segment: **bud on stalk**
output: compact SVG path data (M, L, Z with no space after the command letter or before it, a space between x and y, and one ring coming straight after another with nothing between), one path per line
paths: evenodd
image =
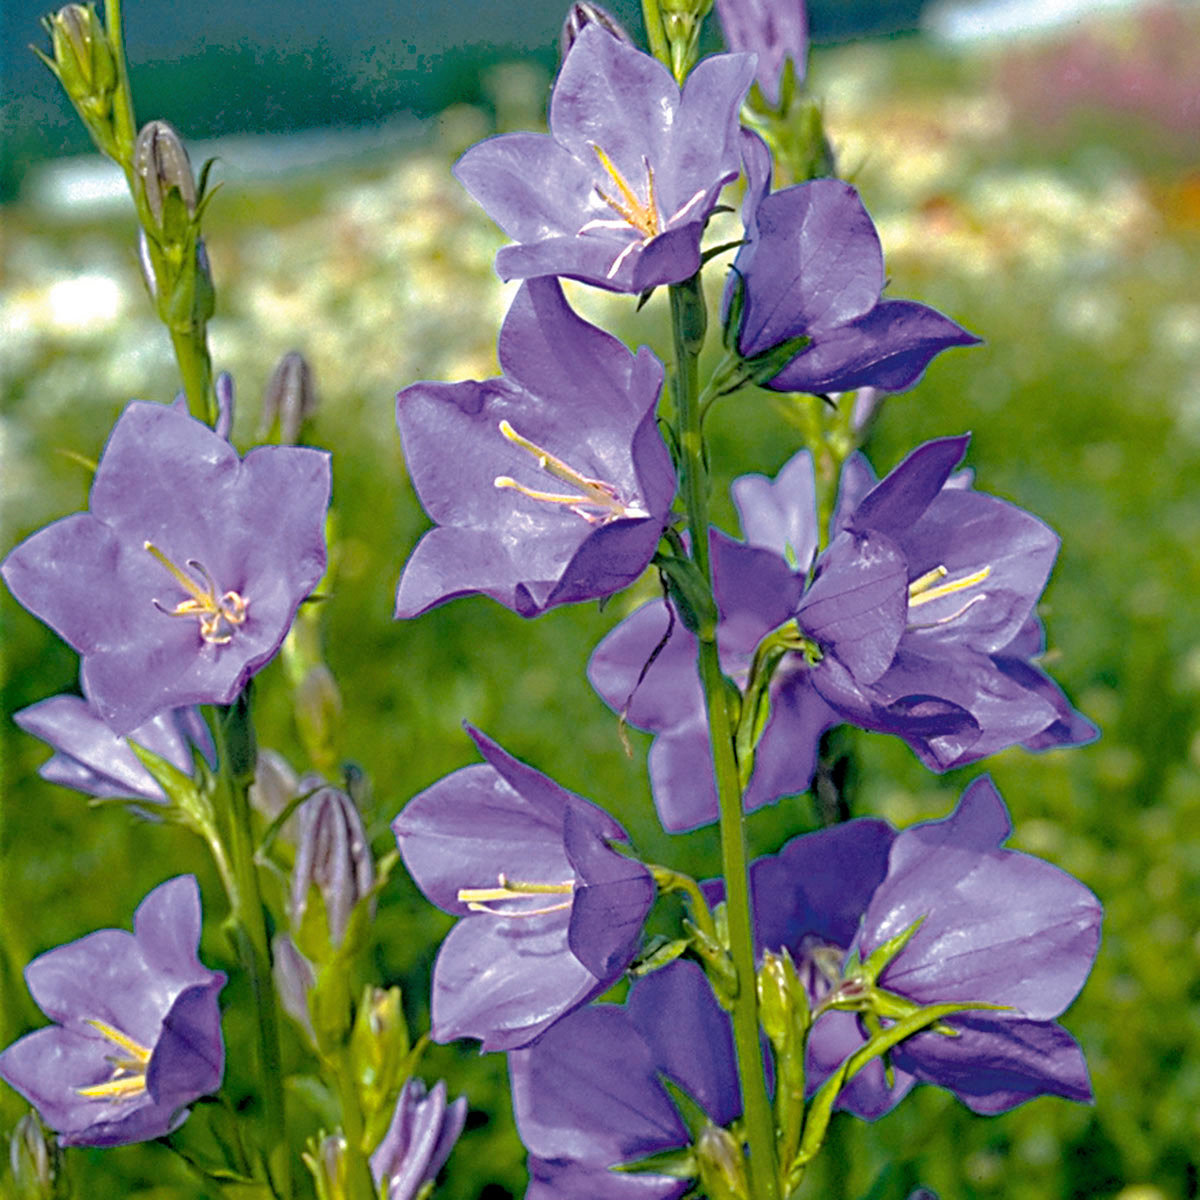
M34 50L59 80L99 149L111 157L120 159L117 133L114 123L114 99L120 82L116 56L105 29L93 5L68 4L42 21L51 38L52 56Z
M599 5L586 0L579 0L571 6L563 25L560 36L560 61L565 58L572 45L584 27L589 24L598 24L619 40L631 46L637 45L631 36L612 14Z

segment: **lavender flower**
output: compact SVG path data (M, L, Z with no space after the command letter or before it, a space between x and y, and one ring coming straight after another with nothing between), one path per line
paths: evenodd
M503 378L449 384L417 383L398 394L397 419L415 489L438 526L423 537L405 567L397 595L396 616L411 617L455 596L481 591L528 618L558 604L605 596L631 583L645 569L657 546L674 493L675 476L656 424L654 409L663 378L662 365L644 348L635 356L613 337L582 321L569 308L555 279L538 279L521 286L498 338Z
M65 1145L115 1146L161 1137L179 1126L187 1115L186 1104L217 1089L222 1078L224 1057L217 997L227 977L203 967L195 956L201 928L200 895L194 876L179 876L152 890L135 911L133 933L112 929L101 930L42 954L25 969L26 982L37 1004L56 1024L27 1035L0 1053L0 1075L31 1102Z
M932 770L945 771L1019 743L1035 749L1090 740L1096 731L1027 658L1040 650L1041 630L1033 611L1057 554L1059 539L1047 526L1016 506L973 490L951 476L969 441L965 436L924 443L855 504L854 497L870 480L864 461L855 459L846 472L833 538L798 609L796 622L823 654L811 672L812 686L841 718L863 728L900 735Z
M132 798L160 805L168 801L162 789L129 747L130 740L138 744L189 775L194 770L193 746L213 765L216 755L207 726L194 707L165 710L131 731L126 738L115 735L84 697L64 694L45 699L14 714L13 720L20 728L48 743L55 752L39 769L40 776L47 781L101 798Z
M1000 847L1011 831L1007 810L986 776L968 787L950 818L923 823L896 834L882 821L860 820L793 840L777 855L758 860L751 869L757 938L762 949L789 949L819 1014L808 1047L807 1073L812 1091L866 1039L856 1013L820 1007L835 1002L848 950L865 962L876 948L919 921L921 926L877 979L879 989L918 1005L976 1001L1009 1006L1007 1010L960 1014L945 1020L955 1035L929 1030L902 1042L890 1055L896 1078L890 1087L877 1060L844 1087L838 1104L870 1120L891 1109L917 1081L945 1086L976 1112L998 1113L1040 1094L1087 1101L1092 1095L1079 1046L1055 1021L1075 997L1089 973L1099 943L1100 905L1089 889L1050 863ZM720 883L706 885L711 899L720 898Z
M715 0L726 44L731 50L757 53L755 80L768 103L776 107L780 101L780 80L788 60L792 62L797 84L804 81L808 48L808 25L805 0Z
M614 291L635 292L688 278L700 268L700 238L721 188L739 175L738 111L751 80L754 59L749 55L713 55L690 74L682 94L665 67L592 22L581 28L557 78L549 107L550 134L512 133L492 138L468 150L454 168L459 180L516 244L501 249L495 265L503 280L562 274Z
M632 958L655 891L649 872L639 863L609 849L609 840L627 840L625 830L602 810L515 759L477 731L467 729L487 763L457 770L412 799L392 824L406 866L427 898L445 911L462 917L443 943L433 971L432 1035L439 1043L466 1036L481 1038L485 1050L509 1049L529 1043L562 1016L611 986Z
M607 1168L690 1144L691 1136L660 1079L665 1076L691 1096L719 1127L739 1117L741 1105L729 1019L716 1002L700 967L680 960L634 984L626 1005L595 1005L567 1016L533 1045L508 1055L514 1113L520 1137L529 1151L530 1184L525 1200L675 1200L690 1188L690 1181L653 1174L620 1174Z
M817 179L770 193L770 154L756 134L745 132L744 149L748 183L743 208L746 241L737 254L725 297L726 321L735 321L738 353L751 360L797 338L804 342L791 359L762 385L779 391L822 393L872 386L894 392L913 385L935 355L951 346L975 344L979 339L931 308L912 301L882 299L885 280L881 245L873 224L854 188L836 179Z
M821 733L842 721L903 737L932 770L947 771L1017 743L1033 751L1089 741L1097 732L1031 660L1043 650L1041 628L1033 611L1057 551L1058 539L1046 526L1014 506L971 490L967 472L952 472L967 443L963 438L926 443L877 486L865 459L856 455L845 464L830 546L817 562L812 587L800 595L816 549L815 493L809 453L796 454L773 481L755 474L736 479L732 488L748 544L711 533L714 586L720 617L716 635L724 673L743 684L757 643L793 617L820 659L811 665L801 654L788 653L770 678L770 715L759 741L745 802L748 811L809 786ZM715 821L718 815L703 696L695 672L695 639L678 623L639 685L639 675L670 623L664 602L654 601L635 611L599 644L588 666L589 680L610 706L655 736L648 763L656 806L666 829L677 831Z
M291 447L262 446L240 459L229 443L179 408L136 402L127 407L113 429L94 478L88 511L65 518L32 535L9 554L0 570L16 598L82 654L84 688L101 717L118 734L126 734L165 709L199 703L228 704L280 647L298 607L325 570L323 526L330 490L329 459L323 452Z
M378 1189L386 1187L382 1194L383 1200L415 1200L423 1185L433 1181L444 1164L462 1131L467 1112L467 1100L462 1096L447 1106L445 1082L440 1080L429 1093L421 1080L414 1077L406 1081L398 1099L393 1117L387 1132L370 1159L371 1172Z

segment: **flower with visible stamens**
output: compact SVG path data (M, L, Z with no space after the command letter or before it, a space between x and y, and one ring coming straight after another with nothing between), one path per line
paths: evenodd
M396 616L409 618L456 596L481 591L527 618L560 604L605 596L632 583L649 564L668 519L676 479L654 417L663 375L662 364L644 347L635 355L610 335L581 320L568 306L557 279L535 279L520 287L499 336L500 378L479 382L413 384L397 396L397 419L411 476L421 502L438 526L424 536L405 565L397 595Z
M454 167L457 178L516 243L500 250L495 264L502 279L526 279L547 275L569 276L609 290L633 293L690 278L701 266L700 238L722 187L737 177L740 167L738 114L753 74L754 56L746 54L713 55L696 66L681 92L668 70L654 59L613 36L599 23L588 23L575 38L556 81L550 103L549 134L513 133L491 138L469 149Z
M84 688L100 716L119 734L125 734L165 709L199 703L230 704L251 676L275 656L297 610L325 571L324 521L330 493L329 455L292 446L260 446L241 459L226 439L188 415L185 407L134 402L125 409L112 431L94 477L87 511L60 520L27 538L7 556L0 571L16 598L81 653Z
M220 1086L224 1062L218 995L226 980L224 973L206 969L195 956L201 928L200 895L194 876L180 876L157 887L143 900L134 914L134 932L106 928L44 953L26 967L25 978L37 1005L57 1024L30 1033L0 1053L0 1076L27 1098L65 1145L115 1146L162 1137L186 1120L188 1104Z
M515 759L477 731L467 729L487 763L457 770L412 799L392 823L406 867L431 903L462 918L443 943L433 971L432 1035L440 1043L460 1037L480 1037L484 1050L511 1049L531 1042L561 1017L611 986L632 959L654 894L653 878L642 864L611 849L608 842L628 839L621 826L596 806Z

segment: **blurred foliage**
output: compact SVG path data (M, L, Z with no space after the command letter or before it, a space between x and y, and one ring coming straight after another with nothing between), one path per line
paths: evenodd
M1091 1108L1043 1098L1000 1118L976 1119L947 1094L924 1087L876 1126L841 1117L803 1195L817 1200L902 1200L920 1183L949 1200L1180 1200L1200 1194L1200 602L1200 207L1195 162L1168 137L1151 144L1134 123L1089 120L1067 145L1030 130L1006 89L1013 76L1003 55L955 57L915 40L820 53L812 72L841 161L879 223L894 293L934 304L986 338L984 347L942 355L913 393L889 401L868 451L881 474L921 439L970 429L977 485L1036 512L1063 536L1063 550L1043 606L1051 671L1105 735L1085 749L1034 756L1011 750L986 764L1014 812L1014 845L1048 858L1087 882L1106 903L1105 938L1095 973L1065 1022L1086 1049L1098 1101ZM486 600L460 600L404 625L389 617L399 567L427 524L409 489L391 408L394 390L417 378L483 377L495 371L494 339L512 290L495 283L490 261L502 239L448 175L452 153L493 129L488 114L459 104L442 113L431 149L271 187L228 187L211 208L206 231L218 293L214 354L241 387L235 441L253 442L257 401L279 355L298 347L312 362L322 403L312 441L333 449L340 574L325 609L329 659L345 695L345 752L372 780L368 819L377 851L390 846L387 823L411 795L474 756L459 724L468 719L527 761L615 811L644 855L707 876L719 865L714 829L670 839L657 827L643 770L647 738L633 732L633 759L582 675L591 646L651 588L527 623ZM86 503L90 460L129 397L169 400L176 388L170 351L144 300L126 217L60 217L8 206L8 289L2 303L5 545ZM0 1043L42 1022L19 977L29 957L99 926L127 926L138 898L170 873L197 871L208 908L203 961L232 969L218 930L220 888L196 841L39 781L45 748L6 723L0 838ZM523 1192L523 1153L511 1130L503 1060L465 1045L432 1049L424 1068L470 1096L472 1115L438 1196L495 1200ZM857 734L854 809L904 823L945 814L976 768L934 778L897 741ZM398 873L379 908L375 961L381 982L401 984L412 1025L425 1027L432 947L450 924ZM797 447L776 397L743 394L721 401L710 421L718 497L732 474L776 471ZM4 593L5 713L75 685L75 657ZM69 1155L80 1196L201 1196L171 1153L153 1145ZM635 319L628 299L571 289L584 314L668 352L663 297ZM261 676L260 740L302 763L279 665ZM766 853L818 819L804 796L752 816L754 849ZM511 112L538 109L537 74L506 76ZM227 989L229 1042L247 1038L241 980ZM255 1103L236 1055L228 1064L233 1098ZM3 1088L0 1128L12 1127L23 1104ZM717 500L716 520L736 529L729 501ZM297 1103L297 1138L316 1125ZM1181 26L1198 52L1195 21Z

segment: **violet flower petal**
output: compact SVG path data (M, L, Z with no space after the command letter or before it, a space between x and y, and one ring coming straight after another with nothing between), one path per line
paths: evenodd
M731 50L756 52L757 56L756 82L771 107L780 103L780 78L786 61L790 59L794 65L796 83L801 84L805 78L808 47L808 24L805 0L716 0L716 6L726 43Z

